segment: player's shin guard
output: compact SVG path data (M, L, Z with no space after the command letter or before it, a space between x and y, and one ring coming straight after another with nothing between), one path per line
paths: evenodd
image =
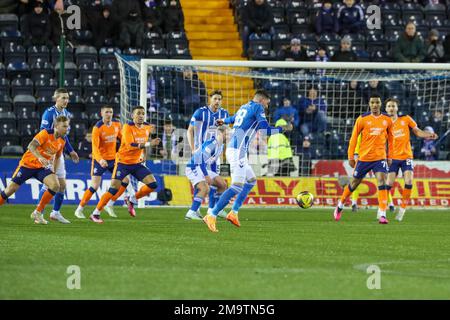
M232 209L234 212L238 212L240 208L243 204L248 195L251 191L254 186L255 186L256 182L255 180L254 182L252 182L244 184L243 189L238 195L236 198L236 199L233 204Z
M85 192L79 205L82 207L83 207L88 203L92 196L96 191L93 187L89 187Z
M143 186L138 190L140 191L136 192L135 197L137 199L139 199L149 194L157 188L157 183L155 182L153 182Z
M350 184L349 184L345 186L343 194L342 194L340 199L340 203L342 206L343 207L345 203L348 198L352 193L354 190L352 189Z
M1 191L0 196L0 206L4 204L7 200L8 198L4 191Z
M62 203L64 199L64 192L59 192L57 193L56 193L54 201L54 206L53 210L57 212L59 212L62 205Z
M383 212L385 212L387 208L387 200L388 198L387 193L387 189L385 185L381 185L383 186L378 186L378 194L379 210Z
M109 201L118 191L117 189L110 187L108 191L105 193L103 195L97 205L96 210L99 210L97 211L101 212L105 206Z
M210 186L209 197L209 208L214 208L216 200L215 194L217 193L217 187L214 186Z
M36 209L38 212L42 213L46 205L52 200L56 193L56 192L50 189L47 189L42 196L38 205Z
M123 182L122 181L121 186L116 194L112 197L111 201L115 202L126 190L128 186L128 184Z
M231 185L231 187L226 190L219 199L216 204L213 210L212 211L212 215L217 216L219 212L223 210L228 204L231 199L237 194L241 192L242 192L243 188L241 186L235 185Z
M405 209L406 207L409 203L411 195L412 189L412 184L405 184L402 195L402 199L401 208Z
M386 185L387 195L388 198L387 199L389 205L393 205L393 199L391 194L391 190L392 186L388 185Z

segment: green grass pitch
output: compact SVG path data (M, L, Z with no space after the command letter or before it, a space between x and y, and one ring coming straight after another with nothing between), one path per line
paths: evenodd
M186 209L172 208L140 209L137 218L131 218L124 208L115 208L120 218L114 219L105 216L105 224L97 225L87 220L81 221L73 217L74 206L63 206L63 214L73 222L69 226L53 222L46 226L33 224L29 217L34 206L6 205L0 208L0 299L446 299L450 298L450 215L445 211L429 211L411 210L406 213L404 221L399 223L390 215L390 225L379 225L375 219L375 210L361 210L358 214L346 209L342 221L337 223L332 220L332 209L242 209L240 216L242 227L238 229L222 219L218 224L219 234L212 234L202 222L183 220ZM68 290L67 285L67 268L72 265L80 266L81 289ZM381 271L381 289L368 290L368 265L377 265ZM93 209L86 208L85 214Z

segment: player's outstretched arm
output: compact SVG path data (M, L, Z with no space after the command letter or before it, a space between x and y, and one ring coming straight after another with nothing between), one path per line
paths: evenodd
M416 126L413 130L413 132L417 137L427 139L431 139L435 140L438 139L439 136L435 133L431 133L426 131L424 131L417 127Z
M190 124L187 130L187 137L188 143L191 149L191 151L194 151L195 147L194 140L194 125Z
M362 130L361 122L360 117L358 117L355 123L349 143L348 152L348 160L351 167L354 168L356 164L356 162L354 158L355 152L356 147L358 142L358 138Z

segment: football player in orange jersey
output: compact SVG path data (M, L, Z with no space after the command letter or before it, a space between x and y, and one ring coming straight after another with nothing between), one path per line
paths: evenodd
M96 208L90 217L91 220L97 223L103 223L100 214L102 210L118 191L122 182L129 174L133 175L136 179L144 183L138 192L129 198L125 198L130 215L135 217L136 213L133 206L137 204L137 200L147 195L157 188L156 180L150 170L145 166L143 154L146 147L155 146L160 143L160 139L156 138L148 141L151 130L151 125L145 122L145 108L141 106L133 107L132 113L133 121L128 123L123 126L122 131L121 145L117 153L112 178L111 185L108 191L103 195L98 203Z
M393 125L394 145L392 157L392 163L389 167L389 172L386 183L389 192L400 170L401 169L405 184L402 193L402 199L398 213L396 215L395 220L402 221L405 211L410 199L412 189L413 173L413 155L410 140L410 129L419 138L435 139L439 138L437 134L424 131L419 128L414 120L408 115L402 116L398 116L399 100L391 98L386 100L385 105L386 111L393 121Z
M43 217L42 213L45 207L52 199L60 187L58 179L55 173L57 171L59 163L59 157L63 156L66 135L69 129L69 118L65 116L58 116L54 121L54 129L44 129L37 134L30 143L20 162L18 167L14 173L10 184L0 194L0 206L5 203L7 199L17 191L23 183L33 177L45 184L47 188L31 216L36 224L46 224L48 223Z
M92 131L92 154L91 185L85 192L75 213L76 218L84 219L83 209L93 195L98 189L102 180L102 176L107 170L113 172L116 154L117 140L121 140L121 131L122 127L119 121L113 119L113 107L106 105L101 108L102 120L98 121ZM118 191L105 207L105 209L111 217L117 217L113 209L114 202L123 194L127 187L130 180L126 177L124 178Z
M379 224L387 224L386 214L387 202L387 189L385 183L389 165L391 161L391 155L393 151L393 146L392 119L387 115L381 112L382 103L381 98L378 94L372 94L369 101L370 111L358 117L353 130L348 149L348 160L351 167L355 168L351 182L346 186L337 206L334 211L334 217L336 221L340 221L345 202L348 198L361 182L368 172L372 171L376 177L378 186L379 220ZM361 133L361 143L357 162L355 161L354 154L358 138ZM386 154L386 142L388 142L388 154Z

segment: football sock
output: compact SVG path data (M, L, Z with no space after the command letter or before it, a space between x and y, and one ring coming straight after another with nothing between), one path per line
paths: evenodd
M221 196L217 202L213 210L212 209L212 214L213 216L217 216L219 212L223 210L228 204L231 199L237 194L241 192L243 190L241 186L235 185L233 185L225 191Z
M201 197L197 197L199 196L195 197L194 196L193 202L191 208L192 211L195 212L199 209L204 199Z
M234 212L238 212L240 208L243 204L248 195L251 191L254 186L255 186L256 182L257 181L253 181L255 182L245 183L242 190L237 196L233 204L232 209Z
M117 189L113 188L110 187L108 191L105 193L103 195L98 203L96 207L97 212L101 212L105 206L109 201L118 191Z
M379 208L381 212L385 212L387 207L387 193L386 186L384 185L380 186L378 186L378 196Z
M152 182L147 185L143 185L135 195L135 199L139 199L149 194L156 189L157 185L156 182Z
M0 205L3 205L6 201L8 198L4 191L1 191L0 196Z
M129 184L122 182L120 187L118 191L112 198L108 203L108 205L113 205L116 200L125 192ZM111 202L112 200L112 203L109 203Z
M392 186L386 185L387 194L388 198L388 205L390 206L394 206L392 197L391 193L390 189L391 191Z
M353 190L352 191L350 185L346 185L344 189L344 191L342 195L341 194L340 203L340 208L344 208L343 207L348 197L352 194Z
M89 187L85 192L79 205L81 207L83 207L88 203L92 196L96 191L93 187Z
M42 196L38 205L36 209L38 212L42 213L45 207L52 199L55 195L57 193L49 189L47 189Z
M216 200L215 195L217 192L217 187L213 186L210 186L209 197L209 205L208 207L212 209L213 208L214 208Z
M402 195L402 201L401 206L404 210L409 203L409 202L411 195L412 189L412 185L410 184L405 184Z
M64 192L60 192L56 193L54 201L54 206L53 210L57 212L59 212L63 202L64 198Z

